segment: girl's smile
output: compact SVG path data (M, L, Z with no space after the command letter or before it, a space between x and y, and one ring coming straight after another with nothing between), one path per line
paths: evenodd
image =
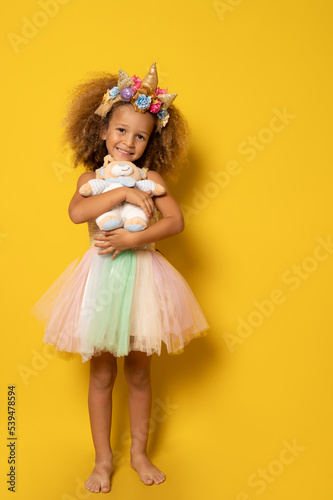
M135 161L141 157L148 143L152 131L154 127L154 117L149 113L142 114L134 111L133 106L129 104L120 106L115 110L111 118L107 129L101 133L102 139L106 141L106 146L109 154L116 160L122 160Z
M117 147L116 146L117 151L122 155L127 156L132 156L130 155L134 154L129 151L128 152Z

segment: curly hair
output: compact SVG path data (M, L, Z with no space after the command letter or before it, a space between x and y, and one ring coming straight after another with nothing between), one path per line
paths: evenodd
M99 73L94 77L78 85L73 91L68 102L66 115L63 123L65 127L64 142L69 144L74 154L74 167L83 164L88 171L94 171L102 165L104 156L108 154L104 140L100 136L101 129L107 126L115 110L122 105L132 105L123 101L116 102L104 119L94 113L100 104L106 91L117 85L118 76L107 73ZM186 161L189 145L190 132L186 121L181 112L172 104L167 110L170 116L168 124L159 133L156 129L157 116L153 114L156 122L143 155L136 162L137 166L144 167L155 171L166 177L176 178L178 167Z

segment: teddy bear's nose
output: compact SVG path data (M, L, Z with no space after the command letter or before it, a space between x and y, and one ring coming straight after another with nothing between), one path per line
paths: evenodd
M128 176L132 174L133 170L131 166L125 163L122 163L120 162L118 163L112 167L111 171L113 175L118 176Z

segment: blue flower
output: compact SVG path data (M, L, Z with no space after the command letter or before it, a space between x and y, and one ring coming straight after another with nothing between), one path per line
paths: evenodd
M144 110L148 108L149 108L151 101L151 97L144 94L139 94L138 98L135 102L136 105L139 109Z
M166 110L162 110L158 112L157 115L161 120L164 120L166 117L167 119L168 113Z
M118 86L117 88L116 86L112 88L109 92L109 94L112 99L115 97L116 97L117 93L118 95L120 91L119 92Z

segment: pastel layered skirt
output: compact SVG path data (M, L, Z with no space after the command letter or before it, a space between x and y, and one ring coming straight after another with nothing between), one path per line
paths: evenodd
M157 250L129 250L121 252L113 261L109 254L98 255L98 249L92 246L82 257L74 262L66 269L37 303L31 311L45 326L44 342L55 346L56 350L81 355L84 362L95 356L107 351L117 357L126 355L131 351L141 351L150 355L154 353L160 354L163 342L169 354L180 353L191 339L204 335L209 326L200 307L188 284L182 276Z

